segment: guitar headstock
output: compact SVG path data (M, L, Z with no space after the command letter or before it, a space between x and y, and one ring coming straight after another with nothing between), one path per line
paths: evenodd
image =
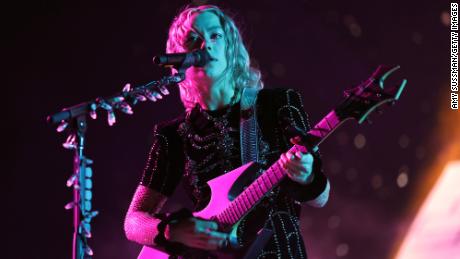
M392 73L401 67L397 66L392 68L382 65L380 65L372 75L371 77L361 84L356 87L343 91L346 98L336 109L336 113L343 118L355 118L360 124L367 119L372 112L376 110L382 112L384 108L393 105L399 98L407 83L407 79L404 79L399 86L387 87L384 86L384 82Z

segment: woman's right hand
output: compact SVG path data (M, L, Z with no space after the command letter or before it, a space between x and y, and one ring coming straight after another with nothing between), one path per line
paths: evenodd
M216 222L204 220L197 218L193 217L171 222L167 225L165 232L165 236L167 240L174 242L178 242L183 244L189 247L196 248L204 250L216 250L222 247L228 239L228 235L229 234L217 231L218 225Z

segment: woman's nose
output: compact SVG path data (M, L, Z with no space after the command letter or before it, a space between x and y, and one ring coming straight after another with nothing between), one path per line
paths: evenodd
M203 40L202 44L201 49L204 49L211 50L211 44L208 44L211 42L204 40Z

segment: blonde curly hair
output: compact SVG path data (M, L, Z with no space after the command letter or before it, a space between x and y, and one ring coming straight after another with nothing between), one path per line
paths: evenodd
M253 67L251 67L249 55L238 29L233 19L216 6L212 5L203 5L195 7L186 6L174 19L169 29L169 36L167 42L166 53L174 53L189 52L185 45L187 34L190 29L188 25L193 14L198 13L211 12L217 16L224 31L226 43L226 50L227 66L223 74L232 80L236 95L241 94L242 89L246 87L253 87L262 88L263 84L260 71ZM190 80L186 78L183 82L179 83L181 100L187 112L189 111L198 103L200 96L199 88ZM178 72L173 69L172 73Z

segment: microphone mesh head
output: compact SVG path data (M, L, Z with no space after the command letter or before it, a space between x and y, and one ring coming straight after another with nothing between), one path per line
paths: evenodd
M197 67L202 67L206 65L210 60L210 57L206 50L202 49L201 49L193 52L194 60L193 64Z

